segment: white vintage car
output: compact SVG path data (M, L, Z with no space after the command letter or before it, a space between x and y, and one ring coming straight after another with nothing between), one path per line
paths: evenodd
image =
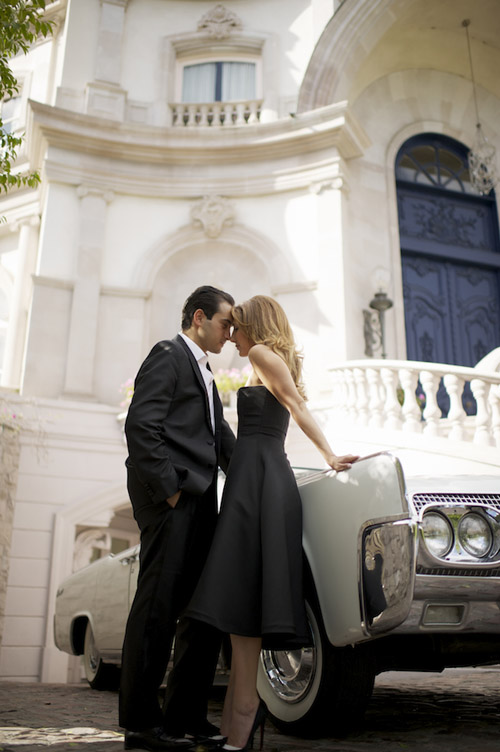
M307 605L315 646L297 651L262 651L258 687L275 724L289 735L346 730L360 721L370 698L376 674L388 670L413 670L442 671L445 667L500 663L500 477L420 478L406 483L399 460L388 452L361 459L347 472L296 470L304 512L304 548L307 565ZM58 589L54 635L59 650L83 655L86 675L93 688L108 688L117 681L125 623L136 585L139 546L101 560L70 576Z

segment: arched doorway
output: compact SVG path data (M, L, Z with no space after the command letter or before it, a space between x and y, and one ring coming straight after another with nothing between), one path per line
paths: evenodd
M468 366L473 366L487 353L500 344L500 247L498 219L494 194L479 196L474 193L469 178L466 146L453 139L430 132L410 138L399 150L396 160L396 178L402 266L407 352L408 359Z

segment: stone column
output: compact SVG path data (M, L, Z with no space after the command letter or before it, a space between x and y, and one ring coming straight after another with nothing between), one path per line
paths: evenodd
M93 381L99 307L101 258L104 243L106 212L107 203L112 199L112 193L80 186L77 193L81 200L80 221L80 242L77 258L77 274L73 292L66 366L64 391L67 396L73 396L77 398L92 399L94 391Z
M1 385L11 387L18 388L20 384L23 358L24 353L29 309L32 292L32 276L35 271L38 246L40 220L39 216L31 216L12 226L13 231L19 230L18 264L10 310L6 340Z
M347 251L345 233L346 228L345 207L348 191L344 176L344 169L340 161L336 166L338 174L334 177L313 184L310 189L316 197L319 238L318 253L318 299L324 318L319 334L328 360L332 362L347 359L347 342L349 335L346 318L346 269L345 256Z
M15 492L16 491L19 462L19 434L17 430L0 424L0 552L0 644L2 643L7 585L9 570L10 549L13 525Z
M97 49L95 73L95 80L87 85L86 110L89 114L120 120L124 119L126 99L126 93L121 87L121 78L123 35L125 16L128 0L101 0L101 13Z

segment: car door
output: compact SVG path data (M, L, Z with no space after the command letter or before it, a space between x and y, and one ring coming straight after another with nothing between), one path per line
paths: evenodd
M121 653L126 623L130 607L136 586L138 566L139 546L135 546L107 559L100 571L97 586L97 592L93 624L96 643L102 656L113 656Z

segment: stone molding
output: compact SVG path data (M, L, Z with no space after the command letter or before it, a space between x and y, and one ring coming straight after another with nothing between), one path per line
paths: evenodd
M312 292L318 289L318 282L314 280L310 280L308 281L297 281L282 285L276 285L272 287L272 294L275 295L292 294L297 293Z
M131 276L134 280L139 290L152 289L159 270L167 261L178 253L182 253L201 243L217 242L219 246L225 245L229 248L240 247L258 258L267 267L272 285L281 283L286 284L298 276L297 270L293 268L293 262L270 238L247 226L235 223L226 228L216 241L208 240L202 229L187 225L167 237L162 238L150 248L137 264Z
M218 4L204 15L200 20L197 27L199 31L206 31L210 37L217 39L217 40L227 38L234 30L238 30L242 27L242 23L238 16L233 12L225 8L222 4Z
M106 4L111 5L116 5L125 9L127 9L128 4L129 0L100 0L100 5Z
M366 135L351 113L346 102L297 117L267 123L219 129L190 129L125 126L118 128L110 122L32 102L35 137L32 142L40 144L33 155L33 162L42 160L43 144L57 146L45 164L47 180L73 185L87 183L118 194L183 198L197 198L201 195L262 195L292 190L309 189L310 184L330 180L339 176L338 161L361 156L370 143ZM61 148L82 156L69 164L56 156ZM234 170L234 163L248 165L248 169ZM108 166L104 172L102 165L103 156Z
M34 150L41 151L41 142L45 141L49 146L93 156L120 159L143 164L164 165L167 171L173 165L187 166L192 171L193 160L198 165L220 165L226 161L251 162L300 157L323 150L331 153L335 150L345 159L362 156L370 142L365 132L352 113L347 102L340 102L299 116L253 125L205 129L159 128L124 124L118 129L115 122L43 104L29 100L33 120L32 125L35 132L33 140ZM39 155L32 154L34 162Z
M32 276L33 284L39 286L45 287L49 287L71 291L74 287L74 281L67 280L41 275L33 274Z
M312 183L309 191L315 195L319 195L330 190L339 190L345 193L349 193L349 188L344 176L339 175L331 179L325 180Z
M107 190L103 187L93 186L83 183L78 186L76 191L78 198L83 199L88 196L105 200L106 204L111 203L114 198L114 192L111 190Z

